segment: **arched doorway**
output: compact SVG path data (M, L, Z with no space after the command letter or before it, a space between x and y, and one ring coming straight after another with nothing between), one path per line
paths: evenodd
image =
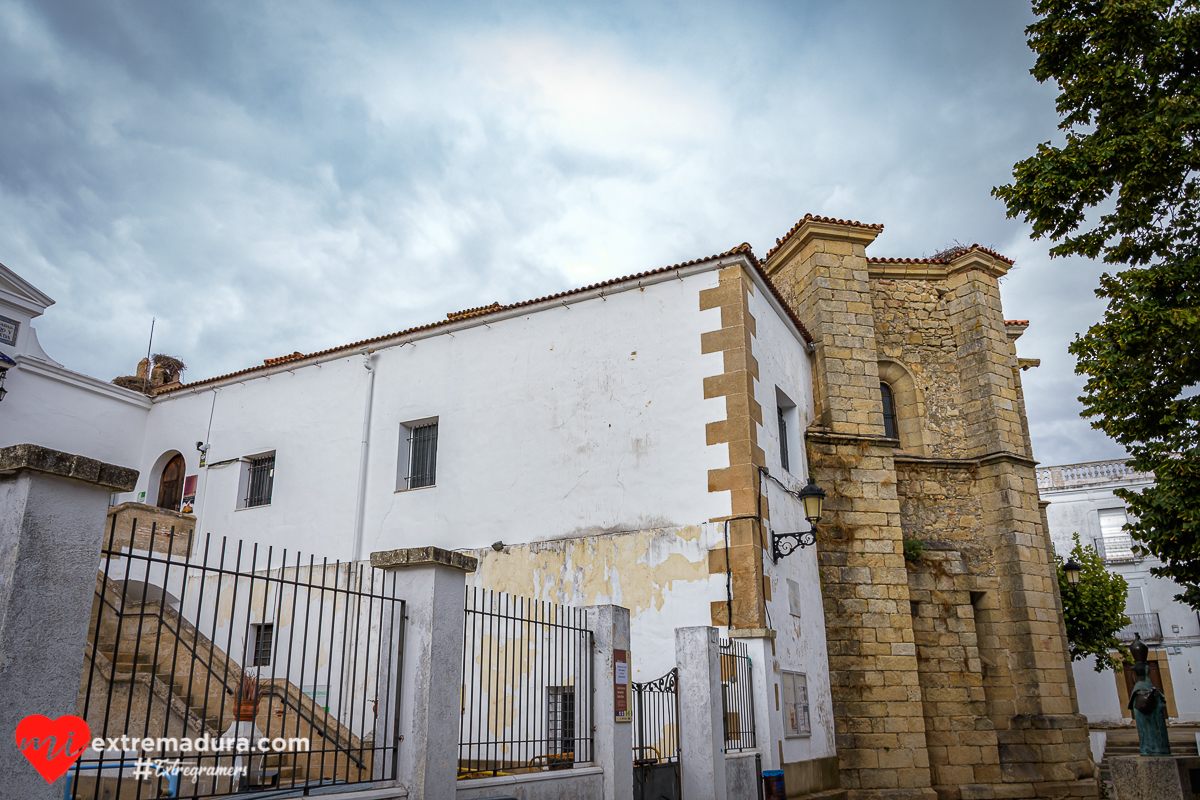
M185 467L185 461L183 455L175 455L163 469L160 481L160 485L157 503L157 507L174 511L178 511L182 497Z

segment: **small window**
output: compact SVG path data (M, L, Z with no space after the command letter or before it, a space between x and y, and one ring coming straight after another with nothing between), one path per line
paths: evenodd
M778 431L780 443L780 451L781 465L785 471L790 471L787 437L787 426L783 408L777 408L778 416Z
M880 382L880 390L882 402L885 436L889 438L898 438L897 433L895 415L895 408L892 389L887 383Z
M269 666L271 662L271 657L273 641L273 624L258 624L253 626L255 630L255 642L252 661L252 666Z
M802 608L799 583L795 580L788 578L786 582L788 593L789 610L791 615L798 617L802 617Z
M438 418L431 418L401 425L399 464L397 486L398 491L434 486L436 482L436 472L438 433Z
M798 455L800 451L799 443L797 437L801 427L797 405L777 386L775 391L777 408L777 428L779 447L780 466L786 472L793 472L791 462L794 456L797 460L797 468L803 467L802 457Z
M245 461L245 468L243 473L242 500L240 508L248 508L270 505L272 497L275 462L275 452L249 457Z
M573 754L575 747L575 688L570 686L549 686L547 690L548 735L551 754Z
M783 671L782 675L783 695L783 710L785 730L785 736L791 737L800 736L806 736L811 734L806 674L800 673Z

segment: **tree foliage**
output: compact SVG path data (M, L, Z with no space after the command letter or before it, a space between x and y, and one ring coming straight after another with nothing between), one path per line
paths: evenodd
M1063 567L1064 561L1061 555L1055 554L1058 582L1063 604L1065 621L1072 660L1081 660L1092 654L1096 657L1096 672L1118 668L1130 653L1115 635L1119 630L1131 622L1124 612L1127 595L1127 584L1122 576L1110 573L1105 569L1103 561L1094 547L1081 545L1078 532L1073 536L1074 544L1069 556L1081 565L1081 574L1078 586L1070 586Z
M1080 255L1122 267L1102 277L1096 294L1109 302L1103 319L1071 344L1079 374L1086 375L1083 415L1128 450L1133 468L1155 474L1155 485L1141 493L1117 490L1137 519L1128 527L1144 549L1164 562L1151 572L1173 578L1188 590L1178 597L1200 609L1200 486L1200 175L1200 0L1036 0L1033 7L1040 19L1026 30L1037 59L1032 74L1041 82L1053 79L1061 89L1057 101L1064 144L1041 143L1035 155L1014 165L1014 183L992 190L1006 204L1009 217L1021 216L1032 225L1033 237L1053 239L1052 256Z

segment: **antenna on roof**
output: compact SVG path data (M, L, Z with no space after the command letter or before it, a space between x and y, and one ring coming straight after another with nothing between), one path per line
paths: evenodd
M152 323L148 345L146 361L147 362L145 379L147 387L150 385L150 378L152 370L151 355L154 327L155 327L156 318L152 317Z

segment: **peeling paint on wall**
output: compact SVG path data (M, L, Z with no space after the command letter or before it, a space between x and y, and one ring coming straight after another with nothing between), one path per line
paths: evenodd
M534 599L578 606L612 603L628 607L632 618L645 611L662 609L667 595L678 583L709 582L708 553L703 543L701 526L668 527L597 536L589 536L508 546L501 552L485 549L474 551L481 563L474 576L474 585Z

